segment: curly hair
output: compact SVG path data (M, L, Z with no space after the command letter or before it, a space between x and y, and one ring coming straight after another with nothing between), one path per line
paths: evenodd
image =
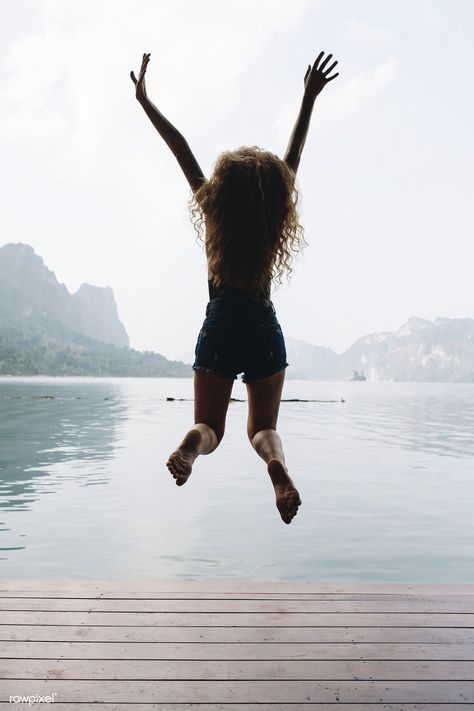
M299 196L295 184L295 174L288 165L277 156L256 146L223 152L217 158L212 176L202 184L189 202L191 217L198 238L205 246L209 271L216 286L226 284L244 290L263 288L273 281L281 285L284 272L289 277L292 271L291 264L293 256L305 246L304 230L298 221L297 207Z

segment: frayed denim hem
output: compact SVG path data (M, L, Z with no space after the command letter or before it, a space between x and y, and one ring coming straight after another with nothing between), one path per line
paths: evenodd
M203 366L197 365L193 365L192 368L194 372L198 371L216 375L222 378L236 380L238 376L234 375L224 374L220 373L214 369L207 368Z
M285 362L285 365L277 368L270 372L268 372L263 375L250 375L248 378L245 373L242 378L242 382L247 383L251 383L256 381L265 379L269 378L286 369L289 364Z
M210 369L203 366L195 365L192 366L193 371L201 371L209 373L215 373L215 371L214 369Z

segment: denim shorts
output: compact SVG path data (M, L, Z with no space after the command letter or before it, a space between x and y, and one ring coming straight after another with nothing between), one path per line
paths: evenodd
M251 299L232 296L213 298L206 306L206 316L199 334L195 350L194 371L201 370L227 378L236 379L238 374L243 373L242 382L248 382L269 377L287 367L285 343L283 334L277 319L275 309L271 301L256 301Z

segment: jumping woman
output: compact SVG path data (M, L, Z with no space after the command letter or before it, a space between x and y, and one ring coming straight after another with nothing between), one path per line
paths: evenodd
M270 297L272 281L280 284L283 273L291 274L291 257L304 246L303 229L298 221L297 208L298 196L295 179L310 122L314 101L322 90L338 73L329 76L337 64L320 52L312 67L308 65L304 80L304 93L300 110L284 159L257 147L244 147L220 154L210 178L206 179L183 135L171 124L147 97L144 77L151 54L144 54L138 79L130 73L136 89L136 96L149 118L175 156L191 187L193 194L190 205L194 227L205 245L208 267L209 302L195 350L194 373L194 424L166 464L179 487L187 481L197 456L214 452L223 437L226 417L234 380L242 372L248 395L248 413L247 432L251 445L264 461L275 491L276 505L283 521L290 524L302 500L287 470L281 440L276 428L287 362L284 338Z

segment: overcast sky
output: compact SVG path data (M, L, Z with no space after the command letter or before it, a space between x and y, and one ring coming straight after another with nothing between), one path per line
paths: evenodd
M255 144L283 156L301 100L305 70L321 50L334 53L340 74L319 96L297 178L302 197L302 219L308 244L289 285L279 289L273 298L285 335L342 350L364 334L397 329L410 317L474 317L473 264L473 127L474 1L465 0L241 0L237 3L212 0L0 0L0 145L2 224L0 243L28 242L72 293L84 282L112 288L133 348L152 349L172 357L192 351L208 299L205 262L188 215L189 186L177 163L135 99L129 70L138 72L143 52L152 52L147 78L148 95L185 136L207 176L220 151Z

